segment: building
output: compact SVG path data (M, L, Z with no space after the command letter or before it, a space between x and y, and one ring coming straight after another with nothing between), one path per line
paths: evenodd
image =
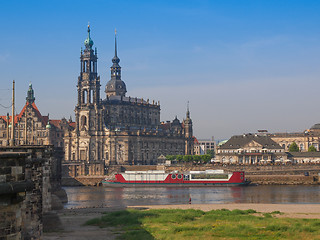
M301 152L307 152L309 147L312 145L319 151L320 145L320 124L316 124L311 127L311 128L304 131L305 132L287 133L277 133L269 134L270 137L281 146L285 148L286 151L288 151L291 144L294 142L297 144Z
M255 134L245 134L231 137L228 141L217 148L217 150L215 162L227 164L262 164L280 162L284 162L288 161L287 156L285 149L278 144L274 141L268 136L264 136Z
M56 147L64 147L63 137L64 139L64 132L69 129L74 129L75 123L70 120L68 121L64 118L61 120L50 120L49 115L43 116L38 109L35 103L35 98L33 89L32 84L29 84L29 88L27 92L26 102L23 108L20 113L13 118L7 114L7 116L0 116L0 146L10 146L10 140L14 140L14 145L52 145ZM12 126L12 122L14 122L14 136L12 136L11 128Z
M215 151L215 142L213 138L211 139L213 140L205 139L198 139L200 140L195 139L194 148L194 154L197 155L201 155L208 154L208 150L216 152Z
M186 118L181 122L176 118L172 121L160 123L160 103L141 98L126 96L127 89L125 83L121 78L121 68L119 64L120 60L117 53L117 40L115 36L115 54L112 59L111 74L111 79L106 83L105 90L105 98L101 100L100 93L100 80L97 69L97 49L93 49L93 42L90 36L90 28L88 25L88 36L84 43L85 48L81 53L80 59L81 69L77 87L78 97L75 112L76 121L74 130L70 129L65 135L64 139L65 145L65 165L68 165L72 176L79 175L101 175L105 173L105 168L110 165L135 164L156 164L157 158L162 155L175 154L193 154L193 131L189 108L187 109Z

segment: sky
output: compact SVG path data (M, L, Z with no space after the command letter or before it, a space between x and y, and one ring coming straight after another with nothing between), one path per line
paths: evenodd
M187 104L189 100L195 135L199 140L213 137L217 140L228 139L233 135L254 132L261 128L273 132L298 132L309 128L314 124L320 122L320 113L318 109L320 84L320 1L272 0L225 0L195 1L185 0L133 1L83 0L27 1L1 1L0 16L1 27L0 42L0 116L10 112L11 94L12 80L16 81L16 107L18 114L23 107L29 83L33 84L37 106L43 115L50 114L51 119L74 118L74 109L77 99L76 86L80 68L80 50L87 35L87 26L90 21L91 37L98 52L98 72L101 78L101 96L105 98L104 88L110 77L111 60L114 54L114 29L117 28L118 54L122 71L122 79L127 85L127 96L147 98L161 102L161 120L172 120L177 116L181 121L185 116Z

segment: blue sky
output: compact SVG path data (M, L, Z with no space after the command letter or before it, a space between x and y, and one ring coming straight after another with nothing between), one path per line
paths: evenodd
M161 104L161 120L172 120L176 115L181 119L185 116L186 104L190 100L191 115L194 122L194 133L199 138L209 138L213 136L217 139L227 138L235 134L254 132L258 129L267 129L271 132L301 131L320 121L320 112L317 108L319 100L320 77L320 1L229 0L207 1L57 1L2 1L0 12L1 29L0 46L0 104L5 106L10 105L10 89L12 80L16 80L17 108L19 112L23 106L29 82L33 84L37 105L42 114L50 113L51 118L59 118L72 116L76 100L76 85L79 72L79 60L80 50L86 37L86 29L89 20L91 27L91 36L98 51L98 71L101 77L101 94L104 98L104 87L110 77L109 69L114 52L114 28L118 31L118 54L121 60L122 76L127 85L128 95L159 100ZM8 110L0 106L0 114L4 115Z

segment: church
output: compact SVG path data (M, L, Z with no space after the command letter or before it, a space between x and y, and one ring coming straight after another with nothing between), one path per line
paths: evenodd
M97 70L97 48L93 49L93 41L90 36L90 26L88 26L88 36L84 42L85 50L81 49L80 62L81 69L77 84L77 103L75 107L75 128L67 131L64 136L65 165L69 167L69 171L74 172L70 175L103 175L107 166L114 165L148 165L157 163L157 159L161 156L181 154L193 154L193 144L194 142L192 122L188 106L185 119L181 122L176 118L172 121L160 122L160 102L152 101L148 99L126 96L127 90L125 82L121 78L121 68L119 64L120 60L117 51L117 39L115 34L115 53L112 59L111 74L111 78L105 85L105 95L103 100L100 95L100 77Z

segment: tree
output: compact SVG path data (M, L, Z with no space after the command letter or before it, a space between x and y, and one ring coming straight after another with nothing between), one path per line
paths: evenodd
M183 157L183 161L188 162L192 161L192 156L190 155L184 155Z
M299 148L297 144L294 142L290 145L289 150L289 152L299 152Z
M174 155L167 155L166 158L168 160L175 160L176 158L176 156Z
M207 154L203 155L201 155L202 161L202 162L207 163L211 160L211 155Z
M212 158L216 157L215 156L215 154L214 150L207 150L207 155L208 153L211 157Z
M176 155L176 160L178 161L182 161L183 159L183 155Z
M318 150L312 145L308 148L308 152L315 152Z
M201 162L202 159L200 155L193 155L193 161L197 162Z

